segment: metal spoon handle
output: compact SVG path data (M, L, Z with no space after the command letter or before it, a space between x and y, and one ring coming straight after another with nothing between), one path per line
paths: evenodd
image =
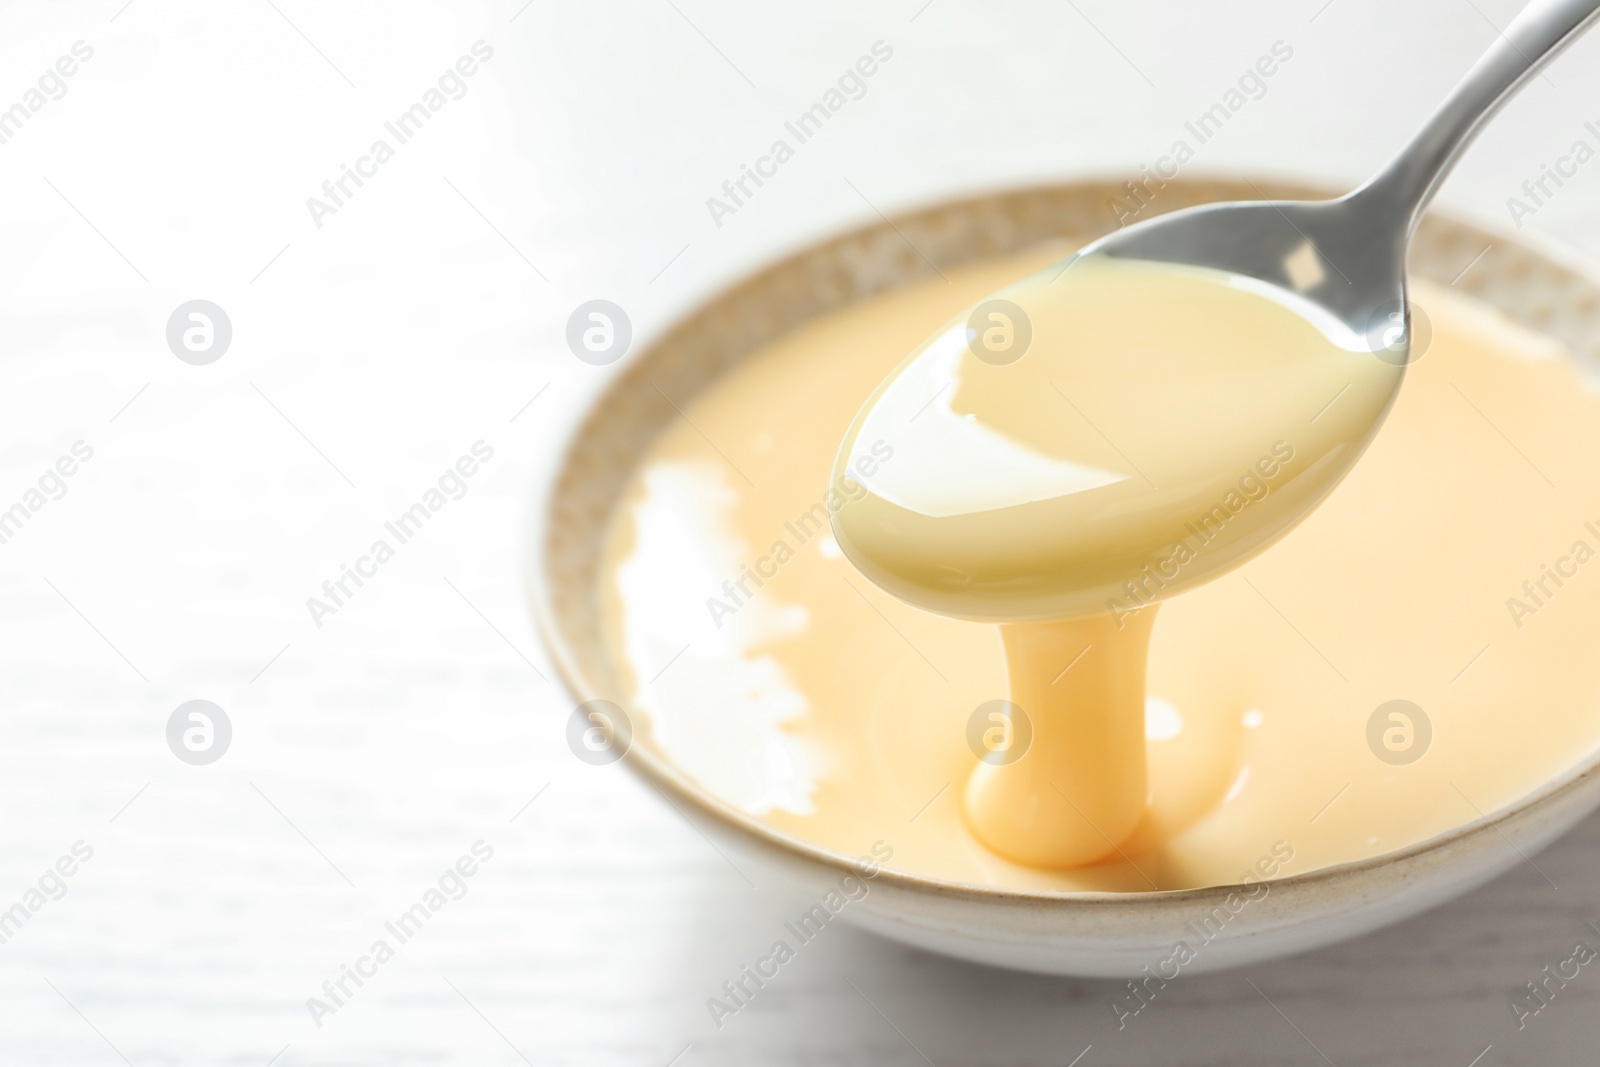
M1452 166L1489 118L1552 59L1577 38L1600 13L1600 0L1531 0L1465 76L1417 134L1374 178L1349 196L1351 202L1386 216L1408 236Z

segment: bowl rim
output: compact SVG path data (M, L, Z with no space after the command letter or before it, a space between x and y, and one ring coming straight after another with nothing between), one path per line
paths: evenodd
M985 203L1083 189L1116 189L1125 178L1107 172L975 190L921 202L874 221L841 226L809 241L790 246L744 271L708 283L604 375L593 380L551 434L558 452L539 467L533 486L523 581L536 627L562 690L577 704L608 697L591 686L562 635L544 576L551 506L574 449L600 400L620 383L622 371L647 360L659 345L738 291L795 262L833 246L887 232L932 212L972 210ZM1599 741L1577 762L1499 809L1410 845L1364 858L1262 880L1276 892L1313 892L1322 886L1402 868L1555 806L1600 771ZM709 793L668 761L643 746L631 744L618 762L625 765L687 819L679 802L688 804L704 819L760 848L806 862L828 877L862 874L864 861L783 831ZM1250 888L1242 882L1150 891L1028 889L951 880L875 864L874 884L925 897L1059 909L1080 906L1095 909L1215 902ZM1470 210L1446 208L1425 215L1481 236L1491 244L1525 252L1584 279L1600 293L1600 262L1544 233L1510 231ZM1306 199L1341 195L1296 177L1200 171L1168 184L1175 186L1224 186L1305 194ZM911 277L883 291L911 283Z

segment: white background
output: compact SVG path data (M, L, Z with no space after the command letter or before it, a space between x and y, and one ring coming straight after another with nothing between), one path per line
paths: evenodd
M95 54L0 153L0 510L81 438L95 455L0 551L0 906L13 904L78 839L95 849L64 895L0 948L0 1064L643 1064L1061 1064L1142 1063L1470 1063L1591 1062L1600 977L1586 972L1520 1034L1505 1002L1600 920L1600 822L1591 821L1538 860L1559 891L1527 865L1457 905L1351 945L1243 972L1182 979L1119 1035L1108 982L1045 980L951 963L835 926L719 1032L704 999L769 945L795 904L774 885L751 889L685 823L621 771L577 762L519 589L531 482L553 456L553 428L606 374L567 353L562 328L577 302L603 296L625 306L643 340L732 278L817 237L958 193L1091 173L1134 176L1280 38L1295 55L1190 167L1352 182L1382 163L1514 13L1510 0L987 3L957 0L759 4L698 0L557 3L98 0L0 9L0 108L12 104L79 39ZM1579 45L1503 113L1444 190L1451 205L1508 226L1505 200L1600 118L1600 36ZM703 203L880 38L895 58L751 203L716 228ZM496 452L456 500L319 629L304 605L478 439ZM305 1004L479 838L496 852L455 900L320 1029ZM319 229L305 205L480 38L495 54L426 128ZM165 746L167 716L193 697L217 701L233 721L233 747L210 767L185 766ZM221 304L233 323L232 347L209 367L180 363L163 340L168 314L195 297ZM1571 182L1529 227L1600 252L1600 162Z

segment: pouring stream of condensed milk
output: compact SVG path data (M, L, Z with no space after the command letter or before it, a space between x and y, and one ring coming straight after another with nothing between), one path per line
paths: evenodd
M1406 148L1368 184L1335 202L1237 202L1182 211L1122 230L978 303L925 341L871 395L845 435L832 476L862 484L867 494L833 516L835 539L851 561L885 592L933 613L1000 624L1010 691L993 713L995 742L968 779L966 820L983 843L1012 860L1040 867L1082 866L1114 853L1143 818L1147 796L1143 683L1149 638L1160 601L1224 573L1283 537L1340 482L1378 431L1417 343L1406 304L1405 253L1420 211L1486 118L1600 14L1600 0L1536 0L1523 10ZM871 461L878 441L892 446L892 462Z

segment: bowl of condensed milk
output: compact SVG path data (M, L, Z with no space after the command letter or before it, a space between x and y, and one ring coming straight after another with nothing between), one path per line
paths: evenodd
M953 315L1114 228L1122 183L1087 180L959 200L865 227L788 257L715 297L636 350L572 418L564 453L539 491L527 578L535 616L574 705L569 731L591 762L624 762L760 884L779 879L815 896L814 923L837 917L903 942L969 960L1039 972L1158 980L1285 955L1361 934L1435 906L1522 862L1600 804L1600 393L1600 271L1570 254L1435 213L1424 219L1411 250L1413 352L1389 418L1349 475L1303 523L1255 559L1162 606L1149 640L1144 725L1147 802L1138 823L1090 864L1039 867L1002 856L973 832L962 798L975 769L1029 758L1029 717L1009 697L998 627L921 611L886 594L854 567L833 536L835 518L866 493L834 460L863 400L908 351ZM1268 507L1278 474L1337 413L1344 391L1332 388L1301 431L1267 442L1195 523L1192 544L1200 548L1245 509ZM1173 181L1145 211L1148 215L1217 200L1327 196L1326 191L1260 180ZM855 449L860 478L897 462L891 431ZM935 387L907 419L951 416L949 392ZM1066 676L1097 648L1046 648ZM1060 418L1093 418L1063 395Z

